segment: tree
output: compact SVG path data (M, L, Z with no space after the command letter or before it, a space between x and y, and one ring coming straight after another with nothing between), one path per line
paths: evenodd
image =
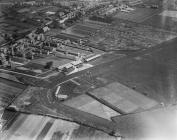
M51 69L53 65L53 63L54 62L50 61L49 62L48 61L44 67L46 69Z

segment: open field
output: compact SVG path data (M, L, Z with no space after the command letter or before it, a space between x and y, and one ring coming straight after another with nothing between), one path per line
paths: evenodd
M70 100L64 102L63 104L64 104L71 107L78 109L82 111L87 112L89 113L100 117L103 118L110 120L111 118L111 117L119 115L120 114L110 108L102 104L93 98L88 96L89 95L84 94L79 96L78 96Z
M81 34L86 37L91 35L98 31L100 29L98 27L94 27L94 24L92 28L90 25L83 23L84 24L79 24L72 27L71 31L77 34Z
M177 23L177 18L169 16L165 16L161 14L157 15L155 15L148 19L143 22L142 24L147 25L154 26L152 27L158 28L169 31L170 32L175 32L176 34L177 30L177 27L175 26Z
M55 36L55 38L57 38L65 40L69 39L69 40L73 41L77 41L81 39L82 39L82 38L76 35L67 34L63 33L61 33Z
M23 103L21 104L23 96L22 96L16 100L15 104L12 104L12 106L17 106L15 107L19 109L19 111L26 112L32 112L36 114L43 114L44 112L44 115L53 116L56 118L63 118L67 120L72 121L95 128L95 127L107 133L111 133L111 131L115 131L115 127L110 120L105 119L100 117L74 108L63 104L60 102L52 101L52 98L49 98L50 93L49 90L43 89L45 88L40 88L40 90L34 90L33 92L34 96L33 94L30 98L24 97L24 101L25 99L27 100L23 102L30 102L30 105L24 106Z
M53 63L53 67L57 67L63 65L72 61L72 59L69 59L55 56L52 56L48 57L34 60L30 63L34 63L38 65L42 65L43 67L47 64L45 63L52 61Z
M75 25L68 29L67 28L68 32L67 30L66 32L77 35L81 35L83 37L87 37L96 33L100 29L104 26L106 25L102 25L98 23L93 21L92 23L90 20L90 22L86 20L84 20L84 21Z
M163 30L161 30L151 26L147 26L140 24L139 24L132 22L121 20L118 21L115 21L111 27L102 28L99 32L89 38L89 39L93 45L94 44L96 45L94 47L104 50L108 51L115 50L137 50L146 49L157 45L163 42L174 38L177 36L176 33L171 32Z
M136 10L132 11L128 12L130 13L122 12L121 11L117 13L114 17L120 19L126 20L138 23L140 23L147 19L148 19L154 15L158 15L156 14L160 13L161 10L157 9L143 8L139 8L135 7L134 9Z
M88 95L95 97L95 99L101 100L99 101L101 102L102 100L104 104L112 108L121 114L125 114L139 112L146 110L151 109L158 105L159 104L155 101L125 86L120 84L121 83L112 83L104 87L98 88L94 90L89 92Z
M92 81L98 77L105 79L109 82L110 81L117 81L129 87L134 89L143 94L149 97L158 101L159 102L163 102L167 104L177 101L176 94L175 95L176 87L176 69L176 49L175 45L176 43L176 39L173 40L168 42L164 43L155 47L140 53L134 54L134 57L128 57L126 60L125 57L119 61L112 61L112 63L108 64L103 64L98 70L98 67L93 69L93 72L91 69L90 71L92 74ZM97 80L96 82L93 83L97 83Z
M0 105L1 107L5 107L9 105L14 99L15 98L20 94L22 93L22 91L27 87L23 85L12 81L1 78L0 79Z
M84 139L101 140L115 140L115 137L112 137L98 130L84 126L71 122L66 121L58 119L54 119L47 117L42 116L30 115L20 114L17 119L13 122L12 126L1 135L1 139L4 140L15 140L19 139L32 140L30 139L37 140L51 140L62 139L75 140L82 139L84 136Z

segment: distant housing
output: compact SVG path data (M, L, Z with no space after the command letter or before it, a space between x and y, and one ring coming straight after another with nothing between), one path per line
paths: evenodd
M30 1L22 2L24 1L18 2L19 1L15 2L14 3L14 4L27 5L34 5L38 3L35 1Z
M27 2L23 2L23 4L33 5L36 4L36 1L25 1Z
M129 3L130 6L134 6L142 3L142 0L128 0L126 1L128 5Z

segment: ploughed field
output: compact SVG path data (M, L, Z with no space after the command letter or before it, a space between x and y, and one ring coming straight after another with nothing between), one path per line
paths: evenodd
M20 94L22 93L26 86L23 85L18 83L14 82L1 78L0 79L0 105L1 107L5 107L12 102L14 98L15 98Z

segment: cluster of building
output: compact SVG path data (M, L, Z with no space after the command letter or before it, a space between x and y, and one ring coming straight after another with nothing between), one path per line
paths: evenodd
M14 58L17 58L21 60L29 60L29 61L35 58L45 57L49 55L60 55L68 57L71 56L75 59L73 60L85 61L84 57L87 55L78 52L67 49L68 47L71 48L75 48L84 50L89 51L93 54L93 50L89 47L91 46L87 46L87 40L80 39L78 40L70 40L66 38L51 37L49 36L44 35L44 32L48 30L43 30L46 28L41 28L42 32L39 31L39 29L37 29L28 34L26 37L18 40L14 43L10 45L6 45L2 47L1 48L0 57L0 61L3 66L11 65L10 64Z
M36 1L32 0L28 0L30 1L24 0L17 0L13 2L13 5L28 6L26 5L37 6L41 6L48 5L52 2L54 1L51 1L50 3L45 0L34 0Z
M144 2L141 0L125 0L125 2L132 6L139 5L137 4L142 4Z
M57 18L55 19L58 23L59 24L64 24L65 22L66 21L70 19L73 19L77 16L81 16L85 13L84 12L81 8L82 7L75 7L72 9L57 9L56 11L50 10L52 11L47 11L46 13L47 17L52 18L54 16Z
M6 8L3 12L5 15L9 16L9 13L15 11L17 11L13 14L17 13L16 19L23 23L30 23L32 22L37 25L37 24L46 25L51 25L52 28L55 25L59 26L63 28L65 24L66 23L71 22L75 23L74 22L82 17L85 13L87 5L84 5L84 3L76 3L76 2L67 6L64 4L53 1L48 2L42 1L29 1L25 2L21 1L18 2L18 1Z
M0 55L0 59L1 65L5 66L10 66L12 69L12 63L16 65L23 65L33 59L46 57L52 55L56 56L60 56L68 58L72 57L73 61L72 63L63 65L61 69L60 65L57 69L61 71L67 71L81 65L85 62L87 62L100 56L99 55L95 55L92 47L89 46L86 39L71 40L67 38L63 38L45 35L47 34L45 33L51 30L51 26L55 21L58 25L62 25L78 16L82 16L89 13L95 11L89 9L93 9L97 10L97 5L89 6L85 6L82 2L74 3L70 6L63 5L57 6L49 5L45 6L45 1L30 1L26 2L18 2L13 5L17 10L18 13L23 16L28 15L34 19L39 20L37 21L47 19L45 22L42 22L41 26L32 30L26 35L20 39L16 39L10 38L11 42L3 47L1 45ZM89 52L94 55L87 57L89 53L86 54L80 53L84 51ZM36 8L36 5L38 5L43 3L44 7L40 8ZM58 4L58 1L52 1L50 4L54 2ZM71 48L76 48L74 52ZM100 7L104 7L102 4ZM79 51L80 48L82 51ZM40 17L38 18L35 17Z
M107 17L109 22L110 20L111 22L110 18L112 15L119 11L124 12L130 12L136 9L132 8L127 4L123 2L117 2L115 3L105 5L101 5L99 9L95 11L93 15L94 15L95 18L95 16L97 17L92 20L100 20L104 22L104 21L108 21L106 19Z

